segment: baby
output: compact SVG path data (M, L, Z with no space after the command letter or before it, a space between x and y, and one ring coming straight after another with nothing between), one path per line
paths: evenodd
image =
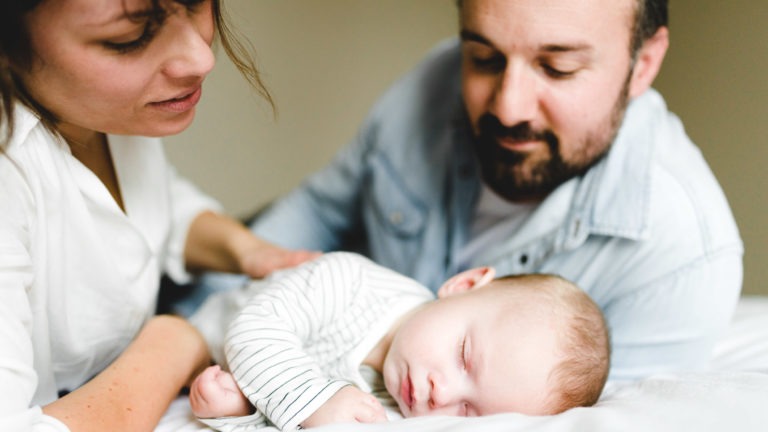
M554 414L575 407L595 404L606 382L609 366L609 339L602 313L587 295L570 282L552 275L521 275L494 279L494 269L486 267L469 270L451 278L439 289L436 301L429 290L415 281L376 264L359 255L337 251L265 281L252 283L249 301L229 327L224 350L231 374L214 365L200 374L190 387L190 401L194 414L211 427L224 431L270 424L284 430L312 427L335 422L371 422L387 420L383 406L372 394L371 381L363 377L368 366L383 376L384 386L405 417L427 415L479 416L505 412L517 412L532 415Z

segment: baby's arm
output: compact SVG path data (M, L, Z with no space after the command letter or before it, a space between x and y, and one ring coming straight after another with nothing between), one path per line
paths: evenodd
M342 388L337 392L304 421L301 425L305 428L315 427L332 423L351 423L358 422L365 423L382 422L387 420L385 410L378 400L372 395L364 392L356 387L352 386L347 386Z
M329 355L314 354L312 348L318 343L328 344L323 339L324 332L331 331L336 323L355 303L366 279L357 257L341 253L326 255L273 279L258 289L248 303L232 321L227 332L225 351L230 368L238 385L254 407L279 429L289 430L301 425L350 383L343 377L328 375L324 370L326 363L336 361ZM343 408L333 408L337 403L331 403L327 409L334 413L339 410L350 410L346 394L352 390L344 390L338 397ZM355 414L340 419L336 414L323 417L318 414L316 423L343 420L355 421ZM360 418L376 418L360 414ZM339 349L349 349L342 345Z
M216 365L207 368L194 380L190 387L190 403L193 413L199 418L209 418L235 416L247 416L253 412L253 408L247 398L243 395L231 374L221 370L220 366Z

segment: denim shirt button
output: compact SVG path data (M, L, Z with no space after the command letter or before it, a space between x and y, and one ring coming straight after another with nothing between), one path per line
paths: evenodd
M463 179L468 179L472 177L474 171L472 166L470 165L461 165L458 172L460 178Z
M573 224L572 233L573 237L578 237L580 234L581 223L580 219L575 219Z
M401 224L403 220L403 214L400 212L393 212L389 214L389 220L392 224L397 225Z

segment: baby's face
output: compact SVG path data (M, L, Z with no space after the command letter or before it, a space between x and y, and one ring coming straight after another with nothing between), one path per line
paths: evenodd
M492 283L486 287L455 295L427 304L410 316L398 329L383 365L383 373L386 387L405 417L428 415L477 416L505 412L516 412L534 415L547 414L546 398L551 390L547 380L550 372L558 361L556 320L543 308L535 307L525 291L511 296L507 288L498 288Z

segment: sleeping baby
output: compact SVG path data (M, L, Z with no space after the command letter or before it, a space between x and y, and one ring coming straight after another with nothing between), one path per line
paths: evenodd
M287 430L344 422L373 422L386 420L385 408L375 396L377 378L404 417L428 415L479 416L507 412L541 415L555 414L573 407L594 405L605 385L609 368L609 339L603 316L591 299L573 284L557 276L534 274L494 278L493 268L475 268L454 276L439 289L436 301L427 287L353 253L335 252L247 287L249 300L228 328L224 350L230 373L217 366L209 367L196 378L190 387L190 401L194 414L209 426L222 431L238 431L270 425Z

